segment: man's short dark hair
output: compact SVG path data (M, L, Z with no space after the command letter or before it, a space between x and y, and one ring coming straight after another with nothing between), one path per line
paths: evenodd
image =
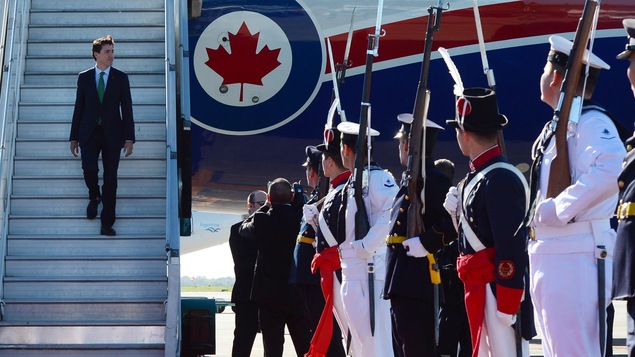
M293 194L290 183L286 179L282 178L278 178L273 180L269 186L268 191L269 198L272 205L281 204L290 204L293 198Z
M108 36L96 39L93 41L92 46L93 58L96 60L94 53L100 53L102 49L103 45L112 45L114 46L115 41L111 35L108 35Z
M343 164L341 156L339 152L336 152L327 151L323 152L325 159L331 158L339 168L343 168Z

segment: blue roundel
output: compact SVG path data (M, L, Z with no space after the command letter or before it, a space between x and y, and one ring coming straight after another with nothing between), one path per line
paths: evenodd
M325 67L323 42L312 18L302 6L294 1L288 1L282 6L280 0L224 1L203 1L201 16L189 20L190 82L190 107L192 120L197 124L211 131L234 135L247 135L265 132L281 126L298 116L311 102L317 93Z

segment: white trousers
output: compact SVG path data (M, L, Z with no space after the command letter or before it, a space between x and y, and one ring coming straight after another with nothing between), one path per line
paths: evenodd
M344 346L346 350L349 345L349 333L350 329L349 325L344 309L341 290L341 284L334 272L333 293L333 298L334 302L333 309L334 315L337 322L343 335ZM352 356L359 355L355 350L355 346L351 340L349 350L347 351L347 355Z
M531 293L539 327L543 335L542 342L545 357L575 357L600 356L599 333L598 276L597 263L594 251L551 254L545 254L544 250L532 249L532 245L538 245L540 241L529 241L529 248L531 283ZM610 254L605 261L605 300L602 305L606 308L610 304L612 277L612 258Z
M486 301L485 312L478 354L479 357L513 357L517 356L516 349L516 345L515 328L502 324L496 315L497 307L497 301L489 285L486 288ZM529 346L529 342L521 338L522 348L522 357L530 357Z
M352 262L348 258L348 264L343 265L343 280L341 288L344 312L350 328L352 336L353 356L358 357L389 357L394 355L392 343L392 329L390 313L390 301L380 298L384 285L383 275L380 281L375 273L374 288L375 323L374 335L371 334L370 325L369 291L368 279L361 279L357 277L367 276L367 268L366 261Z

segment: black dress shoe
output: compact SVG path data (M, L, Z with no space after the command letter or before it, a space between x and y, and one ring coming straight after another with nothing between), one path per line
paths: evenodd
M103 227L102 225L101 230L101 235L112 236L116 236L116 231L111 227Z
M100 199L90 199L86 210L86 214L87 218L91 220L95 218L96 218L99 204L100 203Z

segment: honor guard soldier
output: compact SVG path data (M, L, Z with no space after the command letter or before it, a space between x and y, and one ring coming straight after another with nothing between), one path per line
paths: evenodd
M554 197L546 198L552 162L556 154L554 131L550 121L534 144L531 179L533 214L529 214L530 239L528 245L531 276L531 292L539 324L543 334L542 345L545 356L602 356L601 345L605 343L606 321L599 318L606 315L606 308L610 303L610 292L612 272L612 257L616 234L609 222L617 205L618 188L616 184L625 150L616 126L605 110L590 101L600 70L610 67L601 59L585 50L583 57L584 64L590 61L589 75L584 88L583 73L575 94L583 99L581 115L569 120L569 125L574 119L579 121L567 139L571 184ZM551 36L549 40L551 46L540 82L541 100L557 110L566 67L573 43L559 36Z
M627 316L627 338L628 356L635 356L635 245L635 152L633 148L635 144L635 135L627 140L627 153L623 163L623 169L618 179L619 195L619 205L617 210L618 224L613 270L613 285L612 298L618 300L626 300ZM617 59L626 59L631 62L626 72L635 96L635 19L624 19L623 24L628 36L625 50L618 55Z
M355 234L357 206L354 195L353 181L349 180L343 191L342 207L345 211L345 218L344 230L345 240L340 246L341 263L343 280L341 289L344 309L352 335L352 343L359 356L370 357L385 357L394 355L391 339L390 307L388 302L380 297L383 289L385 276L385 251L380 249L389 233L390 208L399 188L390 172L382 170L374 161L367 162L368 152L356 152L356 143L360 125L347 121L336 126L341 133L341 155L344 166L350 170L354 168L356 155L364 155L364 168L367 186L362 188L370 229L364 237L356 240ZM372 137L380 135L378 131L369 128ZM374 320L374 334L370 328Z
M300 230L297 236L289 278L289 284L296 286L299 294L301 304L310 329L312 334L314 333L323 310L324 300L320 286L320 280L319 275L312 274L311 269L311 263L315 254L315 230L307 221L303 219L300 226ZM305 205L311 205L318 201L318 171L321 164L321 152L317 150L315 146L307 146L305 150L306 160L302 166L306 167L306 177L308 186L314 189Z
M467 88L456 102L456 118L446 123L456 129L457 140L462 153L470 158L470 171L458 191L454 187L448 192L444 205L450 214L457 219L458 225L460 254L457 263L458 274L465 286L465 301L471 332L474 357L487 355L496 357L525 356L529 356L528 335L521 339L515 325L525 290L525 274L527 262L525 247L525 231L521 228L528 205L528 189L524 176L505 159L497 142L497 134L508 122L507 118L498 112L497 101L493 90L482 88Z
M330 179L329 190L322 202L304 206L304 219L315 227L316 235L316 253L311 268L313 273L318 274L321 278L322 291L325 302L321 304L322 311L320 321L314 334L307 357L328 356L342 356L347 355L342 344L343 331L349 351L355 356L354 351L350 350L351 345L348 340L348 323L345 317L340 290L342 279L338 247L344 240L344 235L338 233L339 213L342 200L342 191L350 175L350 171L343 167L340 151L340 133L335 127L325 130L325 143L317 146L317 150L321 153L323 174ZM318 210L317 205L321 205L321 210Z
M407 186L403 184L408 177L402 177L402 185L393 203L390 234L386 237L386 279L383 295L384 299L390 300L394 344L398 356L436 357L435 326L438 306L435 306L435 299L439 300L438 289L436 296L432 284L439 284L437 271L432 271L435 260L429 261L428 252L434 253L450 242L456 239L456 232L452 224L451 218L443 207L445 196L452 184L448 177L436 168L431 155L434 149L437 134L445 129L430 120L426 120L425 157L425 195L422 233L417 237L407 237L407 215L410 204ZM402 165L406 167L408 160L408 138L413 118L412 114L401 114L397 117L402 126L395 137L399 142L399 157ZM418 182L417 192L421 192L424 182Z

